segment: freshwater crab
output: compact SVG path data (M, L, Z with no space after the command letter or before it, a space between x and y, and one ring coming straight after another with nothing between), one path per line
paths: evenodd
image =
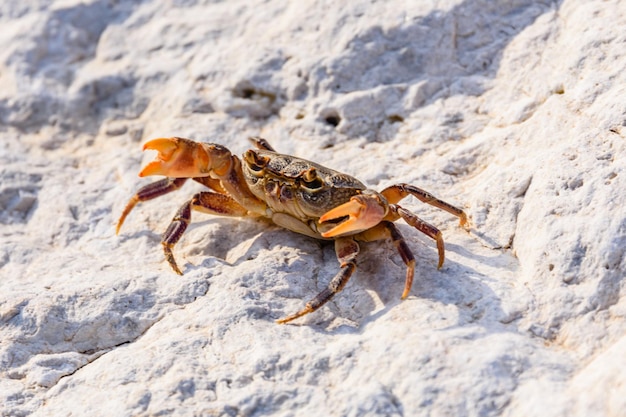
M144 167L138 176L163 175L168 177L142 187L129 201L117 224L116 233L118 233L126 217L138 202L154 199L178 189L190 178L212 190L198 193L180 207L163 236L161 241L167 261L175 272L182 275L171 251L190 223L192 210L223 216L239 216L266 217L281 227L318 239L334 240L340 270L323 290L296 313L280 319L277 323L286 323L316 310L342 290L355 270L359 247L357 240L366 242L391 238L407 268L402 300L408 296L413 282L415 258L393 222L401 218L409 224L436 241L439 259L438 268L444 263L444 242L440 231L396 203L409 195L458 217L462 227L467 225L467 215L460 209L435 197L424 190L408 184L396 184L377 192L369 189L358 180L350 176L297 157L277 153L266 140L258 137L250 138L256 149L247 150L240 159L222 145L196 142L188 139L175 137L154 139L144 145L143 150L157 150L157 158Z

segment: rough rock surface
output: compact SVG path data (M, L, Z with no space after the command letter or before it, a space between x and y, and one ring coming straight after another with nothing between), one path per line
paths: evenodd
M13 0L0 3L0 405L3 416L87 415L336 416L624 416L626 412L626 103L626 8L619 0L503 1L477 0L332 2L147 0L139 3L104 0ZM410 298L400 301L405 266L390 243L362 245L358 271L343 292L324 308L287 326L273 321L295 311L324 287L338 269L333 247L259 221L195 215L193 225L174 251L185 274L177 277L164 260L159 240L173 213L195 191L192 184L166 198L137 206L117 237L113 226L130 195L149 180L136 178L139 167L154 155L141 155L141 143L150 138L173 135L220 143L239 153L247 148L247 136L262 135L278 149L353 174L376 190L397 182L413 183L467 210L472 226L468 235L452 216L408 198L404 205L443 230L447 246L447 263L438 271L433 242L404 223L399 226L417 257L416 281Z

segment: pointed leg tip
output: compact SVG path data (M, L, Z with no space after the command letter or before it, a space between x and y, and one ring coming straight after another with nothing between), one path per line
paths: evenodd
M182 276L183 274L183 273L180 269L176 263L176 261L168 259L167 261L170 265L170 266L175 273Z
M299 317L301 317L297 314L292 314L292 315L278 319L275 322L278 324L282 325L290 322L294 320Z
M470 228L470 225L466 215L463 213L464 214L460 217L459 226L465 230L469 232Z
M285 324L303 316L312 312L316 310L307 305L304 309L296 313L295 313L283 318L276 321L279 324Z
M115 227L115 234L118 235L119 235L121 229L124 223L126 215L123 215L118 221Z

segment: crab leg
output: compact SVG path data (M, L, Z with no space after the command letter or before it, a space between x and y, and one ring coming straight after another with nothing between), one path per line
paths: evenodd
M314 298L308 302L303 309L296 313L281 319L277 320L277 323L282 324L286 323L316 310L330 300L334 295L342 290L345 286L356 268L356 258L359 252L359 246L357 242L350 237L344 237L335 239L335 249L341 268L339 272L329 283L327 287Z
M424 190L409 184L400 183L386 188L381 193L387 200L391 204L395 204L409 195L411 195L423 202L441 209L460 218L460 226L467 227L467 216L462 210L444 201L437 198Z
M390 205L391 212L399 216L410 225L431 238L436 241L439 257L438 268L441 268L444 262L445 256L445 249L442 234L437 228L422 220L418 216L411 212L397 205Z
M404 299L408 296L412 286L414 276L415 264L415 259L413 254L406 243L402 235L393 222L383 221L373 228L363 232L355 236L357 240L368 242L390 238L398 251L403 261L407 267L405 282L405 286L401 298Z
M167 178L147 185L143 187L130 199L118 221L116 228L116 234L118 234L127 216L132 210L137 203L153 199L179 189L185 182L188 178Z
M166 259L172 268L177 274L183 275L177 265L172 252L173 247L180 239L187 228L191 220L191 211L194 210L215 215L230 216L243 216L248 214L248 210L241 206L233 199L227 195L210 192L201 192L194 195L188 202L181 206L172 220L166 231L162 237L162 243Z

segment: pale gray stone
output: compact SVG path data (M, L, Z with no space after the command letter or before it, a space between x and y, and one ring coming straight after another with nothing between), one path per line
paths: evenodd
M91 415L332 416L623 416L626 408L626 298L624 294L626 270L626 47L626 10L618 0L508 1L371 2L189 1L118 2L106 0L4 1L0 7L0 360L0 411L7 416ZM409 198L401 204L442 230L446 243L446 263L438 270L434 242L402 222L397 223L418 260L412 295L400 302L406 268L390 242L362 244L357 271L344 290L320 310L282 327L273 321L294 312L325 287L339 267L333 247L254 219L217 218L194 212L192 225L174 250L184 276L175 275L164 260L159 237L178 208L201 187L193 183L163 198L137 205L117 237L114 226L129 197L149 180L135 175L153 155L141 153L141 142L170 135L223 144L237 154L248 148L247 136L265 136L279 152L295 154L356 176L375 190L400 182L412 183L466 210L472 227L468 234L451 215Z

